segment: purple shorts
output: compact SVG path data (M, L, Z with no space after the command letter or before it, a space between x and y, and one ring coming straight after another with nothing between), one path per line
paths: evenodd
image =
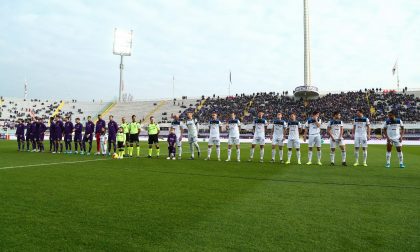
M29 141L34 140L34 135L33 134L29 134L27 135L26 136L26 140Z
M82 140L82 134L75 134L74 139L75 142L81 142Z
M43 133L41 134L39 134L37 138L37 141L44 141L45 134Z
M67 142L71 142L72 140L72 135L65 135L64 137L64 141Z
M88 136L85 134L83 138L83 142L92 142L93 140L93 133Z
M56 134L54 140L57 141L62 141L62 135L60 134Z
M114 142L115 144L116 140L116 135L108 135L108 141L110 142Z
M22 134L16 135L17 137L17 141L25 141L25 136Z

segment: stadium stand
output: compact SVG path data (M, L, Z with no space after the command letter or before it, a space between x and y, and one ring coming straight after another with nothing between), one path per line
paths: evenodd
M69 101L58 101L34 99L10 98L2 98L0 117L0 126L4 127L13 128L17 119L21 118L25 119L30 118L35 116L43 118L46 123L48 118L56 114L59 114L63 116L71 116L73 120L77 117L80 117L83 123L88 115L95 116L102 110L105 104L101 102L80 102L75 100Z
M300 100L296 100L285 92L281 94L272 92L268 93L256 93L249 95L244 94L221 98L214 95L211 97L207 97L203 107L197 113L197 118L202 122L207 122L210 116L213 111L219 113L219 117L223 120L227 119L232 111L245 123L250 123L256 116L259 111L264 111L266 119L271 119L275 117L277 112L282 112L287 115L294 111L298 116L298 120L303 121L306 119L306 115L316 110L321 112L321 119L325 121L329 120L333 112L337 110L341 112L343 121L350 122L355 115L357 109L363 109L366 115L370 117L372 122L379 121L383 121L386 117L386 113L391 110L396 110L403 121L410 122L420 121L420 98L412 94L380 91L379 89L352 92L330 93L323 95L317 99L308 101Z
M145 123L148 123L149 117L153 115L158 123L163 123L171 121L174 114L180 114L186 109L191 107L194 108L197 106L197 101L194 99L183 99L179 101L166 100L144 101L138 101L122 103L117 103L106 115L113 115L116 122L121 122L121 117L126 117L126 120L131 121L131 115L136 115L138 120L140 120Z

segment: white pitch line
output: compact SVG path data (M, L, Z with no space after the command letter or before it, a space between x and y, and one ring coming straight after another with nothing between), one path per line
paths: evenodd
M21 168L31 167L44 166L56 165L65 164L83 163L90 162L99 161L110 160L112 159L94 159L92 160L88 160L72 161L58 162L50 163L36 164L24 165L16 166L0 167L0 170L10 169Z
M88 160L72 161L58 162L50 163L36 164L24 165L16 166L0 167L0 170L12 169L19 168L35 167L42 166L58 165L63 164L67 164L82 163L98 161L111 160L113 159L94 159L92 160ZM183 153L192 153L189 151L183 151ZM222 150L227 150L227 148L219 148ZM164 151L163 155L167 155L169 153L165 153ZM148 156L140 156L143 157L143 158ZM206 151L202 151L203 154Z

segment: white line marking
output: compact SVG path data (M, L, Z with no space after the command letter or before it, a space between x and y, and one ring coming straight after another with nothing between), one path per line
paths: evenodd
M26 165L14 166L0 167L0 170L12 169L19 168L35 167L44 166L56 165L65 164L69 164L82 163L98 161L111 160L113 159L109 158L106 158L108 159L100 159L84 160L74 161L56 162L52 163L34 164ZM167 155L168 153L164 151L162 151L164 152L160 154ZM183 153L187 153L188 154L192 152L188 151L183 151ZM144 156L139 156L142 158L146 158L147 156L148 155ZM227 150L227 148L219 148L222 150ZM201 151L201 153L207 152L205 151Z
M112 159L93 159L91 160L86 160L74 161L58 162L50 163L36 164L24 165L16 166L0 167L0 170L10 169L21 168L31 167L44 166L55 165L66 164L70 164L81 163L99 161L110 160Z

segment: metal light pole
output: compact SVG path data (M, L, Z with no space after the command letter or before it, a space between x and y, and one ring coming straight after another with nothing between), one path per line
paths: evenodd
M173 74L172 92L173 102L175 99L175 81L174 76Z
M311 84L311 61L310 56L311 58L310 45L310 32L309 21L308 4L308 0L304 0L304 85L306 86L310 86Z
M120 29L115 28L114 31L114 39L113 54L115 55L119 55L120 57L120 75L119 92L119 96L118 101L121 102L123 101L123 92L124 88L123 73L124 67L123 60L123 56L131 56L132 44L132 38L133 32L132 30L128 31L118 30Z
M311 80L311 60L310 37L310 23L309 19L308 0L303 0L304 22L304 86L299 86L295 88L294 95L298 98L302 98L307 99L319 97L318 88L312 85Z
M122 102L123 86L123 71L124 67L123 62L123 55L121 55L120 68L120 77L119 94L119 102Z

